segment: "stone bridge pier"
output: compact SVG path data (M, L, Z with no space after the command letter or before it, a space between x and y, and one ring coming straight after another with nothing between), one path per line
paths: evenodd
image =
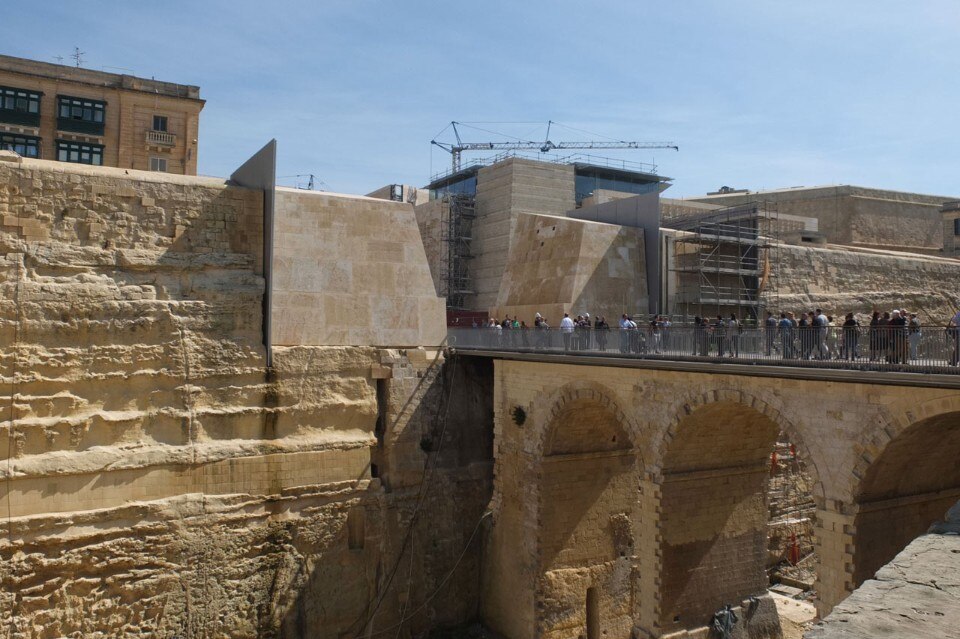
M846 382L500 359L494 363L494 472L493 523L484 553L482 614L487 624L512 639L604 639L665 636L703 629L717 610L766 592L769 456L781 432L793 443L811 475L817 511L816 529L818 608L824 614L937 519L960 495L960 390L891 384L880 374L862 373L863 381Z

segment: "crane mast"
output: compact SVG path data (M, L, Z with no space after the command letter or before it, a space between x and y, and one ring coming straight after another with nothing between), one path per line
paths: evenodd
M548 121L547 134L545 140L541 142L520 140L515 142L465 142L461 139L457 126L458 122L452 121L451 125L456 139L455 143L440 142L431 139L431 144L443 149L451 154L451 168L453 172L459 171L462 165L461 160L463 151L505 151L509 150L534 151L545 153L555 150L600 149L665 149L680 150L676 144L669 142L605 141L570 141L552 142L549 138L552 121Z

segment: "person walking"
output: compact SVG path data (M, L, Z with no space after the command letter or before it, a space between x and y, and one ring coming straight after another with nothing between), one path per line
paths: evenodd
M781 312L778 325L782 348L782 357L785 359L792 359L794 356L794 324L787 313Z
M842 352L841 357L848 360L853 361L858 357L858 344L860 332L860 326L852 312L847 314L843 324L842 343Z
M726 328L725 321L721 315L717 315L712 327L715 341L717 348L717 353L718 357L723 357L726 346Z
M569 313L565 313L560 323L560 328L563 344L564 351L569 351L571 347L571 343L575 326L574 321L570 318Z
M868 335L869 361L876 361L879 356L881 340L880 339L880 313L875 310L872 314L868 330Z
M960 308L950 321L948 325L947 332L948 339L952 337L954 343L953 350L950 360L950 365L955 366L960 366Z
M597 346L600 351L606 351L607 345L607 338L610 328L604 316L598 316L595 321L594 330L596 338Z
M765 341L765 356L770 357L775 348L775 345L777 329L778 324L771 311L767 311L764 323Z
M742 325L738 320L736 314L732 313L727 324L729 339L728 338L729 354L732 357L738 357L739 353L740 337L742 333Z
M919 360L919 348L922 337L921 323L916 313L909 313L908 329L909 351L909 357L911 361Z
M891 314L885 311L878 321L878 332L879 336L878 351L888 364L892 359L890 349L890 324Z
M894 310L889 324L890 336L890 362L897 364L902 364L906 363L907 357L907 318L901 314L899 310Z
M827 336L829 323L829 319L819 307L812 316L812 321L815 332L814 336L816 341L817 352L817 359L824 360L830 358L830 351L827 342Z
M627 314L623 314L619 322L619 347L620 353L625 354L629 352L629 336L628 332L629 328L629 322Z

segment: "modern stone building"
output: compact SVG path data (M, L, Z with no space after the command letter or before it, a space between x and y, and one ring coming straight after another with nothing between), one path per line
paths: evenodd
M200 112L204 105L198 87L0 55L0 150L12 150L24 157L190 175L196 175Z
M940 207L946 202L957 198L844 185L754 191L734 190L688 199L699 202L723 206L733 206L759 201L776 203L779 213L814 218L818 221L818 229L828 242L835 244L925 253L939 253L944 247L945 236L941 223Z
M729 189L700 198L674 199L659 197L670 181L653 172L564 160L555 162L507 156L438 178L417 192L421 202L415 209L434 284L450 308L521 318L529 324L540 311L555 325L565 312L607 315L669 313L677 319L734 314L751 321L764 312L822 306L833 314L868 313L874 308L910 308L934 323L945 319L960 300L950 282L960 247L960 209L946 197L847 186L753 192ZM606 288L603 304L596 301L596 290ZM432 199L424 204L422 195L428 188ZM625 286L620 278L628 278L638 286ZM383 189L375 196L390 197ZM396 195L409 200L405 190Z

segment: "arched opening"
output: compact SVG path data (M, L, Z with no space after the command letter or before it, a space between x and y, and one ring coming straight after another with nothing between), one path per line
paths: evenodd
M924 533L934 521L942 519L946 510L960 499L960 412L951 412L928 418L911 425L889 443L863 476L856 498L857 512L855 519L854 585L858 586L871 577L916 537Z
M576 399L567 402L550 425L547 434L540 476L539 581L537 589L537 619L540 636L559 639L583 637L628 636L632 625L632 570L636 530L638 466L637 458L628 434L610 409L594 399Z
M780 429L768 416L743 404L725 401L702 406L681 420L666 448L663 460L660 506L661 514L660 626L664 633L707 626L713 614L726 604L737 605L748 596L764 593L768 585L768 493L771 470L771 459Z
M771 584L779 584L809 592L815 587L817 558L814 537L816 513L816 504L813 494L814 482L805 462L798 453L797 448L786 433L780 432L770 459L770 476L768 482L768 507L769 513L767 570Z

